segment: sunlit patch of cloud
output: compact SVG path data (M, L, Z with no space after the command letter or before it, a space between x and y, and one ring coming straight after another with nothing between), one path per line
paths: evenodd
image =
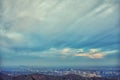
M117 50L107 50L93 49L94 48L86 50L85 50L81 48L80 49L66 48L59 49L55 48L51 48L45 51L35 52L27 52L29 53L24 52L21 54L18 55L31 56L46 57L46 58L49 57L59 57L63 58L64 56L64 58L73 57L86 57L92 59L100 59L105 58L103 57L110 55L111 54L115 54L119 51Z

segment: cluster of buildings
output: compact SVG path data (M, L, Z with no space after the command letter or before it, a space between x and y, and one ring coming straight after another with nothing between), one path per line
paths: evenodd
M90 69L86 70L80 69L73 69L71 68L67 69L69 68L57 69L45 69L33 68L35 69L31 68L21 68L19 69L15 71L16 70L10 71L1 71L1 72L6 74L15 76L18 75L29 74L36 73L48 75L60 76L64 75L73 74L80 75L82 77L120 77L120 70L119 70L111 69L113 70L109 69L108 70L104 69L99 70L95 69L97 70L93 69L95 70Z

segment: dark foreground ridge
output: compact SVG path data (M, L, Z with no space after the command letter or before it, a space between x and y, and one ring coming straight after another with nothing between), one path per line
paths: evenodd
M108 78L94 77L89 78L91 77L82 77L78 75L72 74L61 76L54 76L39 74L34 74L24 75L20 75L15 77L3 74L0 73L0 80L120 80L120 79L114 79L110 78L112 79Z

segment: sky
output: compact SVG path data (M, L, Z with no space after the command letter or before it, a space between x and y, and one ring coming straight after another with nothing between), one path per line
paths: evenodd
M21 65L28 66L49 66L47 67L56 66L109 66L118 65L118 58L120 53L119 50L120 41L119 40L119 26L120 28L119 19L120 19L119 10L120 0L0 0L0 55L1 65L6 66L17 66Z

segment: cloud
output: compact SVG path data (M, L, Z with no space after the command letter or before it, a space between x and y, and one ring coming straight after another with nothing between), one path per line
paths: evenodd
M6 27L6 24L11 24L9 25L8 26L10 31L9 32L10 35L11 33L13 38L13 33L14 33L20 36L26 34L25 37L27 37L28 40L26 41L32 44L39 45L35 43L38 43L39 41L42 43L49 46L50 45L54 46L52 47L60 46L67 47L73 46L74 48L74 45L81 46L80 44L87 44L91 42L90 38L95 34L97 34L94 36L103 32L104 29L108 29L108 27L104 24L102 24L104 19L101 19L99 15L97 14L101 14L101 12L107 11L106 8L107 7L111 8L109 9L114 9L110 7L114 6L114 4L112 3L108 3L111 1L102 0L104 1L94 0L87 1L87 0L84 1L80 0L75 1L69 0L61 1L57 0L55 1L49 0L51 1L44 0L43 2L42 0L30 1L17 0L19 1L12 0L12 1L5 0L0 2L4 5L2 5L2 10L3 10L1 14L2 18L1 17L2 24L1 22L2 27ZM92 13L94 13L93 16L89 16L86 16ZM114 21L110 21L108 22L104 22L107 23L111 23ZM33 39L32 39L30 38L36 38L35 42ZM89 4L89 2L92 2L93 5ZM101 37L102 34L100 36L96 37L96 39L100 37ZM111 20L111 19L106 18L108 19L105 21ZM114 17L114 14L112 14L110 15ZM94 16L94 15L95 13L97 17L95 17ZM95 20L93 20L93 17L95 18ZM79 22L76 24L77 20ZM37 35L39 37L34 37ZM115 20L115 19L112 18L112 20ZM99 22L101 23L97 23L97 21ZM42 46L44 45L38 44ZM94 23L95 21L96 23L96 24ZM61 39L58 38L61 37ZM47 41L48 39L49 41L49 42ZM43 41L41 40L44 39ZM22 7L21 5L22 3ZM79 20L80 18L80 22Z
M72 52L73 51L69 48L63 48L65 49L61 50L61 53L64 54L68 54Z
M9 39L20 42L21 41L23 40L23 35L19 33L15 32L0 32L2 36L3 36Z
M98 53L92 54L88 54L84 53L82 54L75 54L75 56L85 57L89 57L89 58L94 59L97 58L95 59L104 58L104 54Z
M75 54L74 55L74 56L81 57L87 57L93 59L100 59L105 57L106 56L111 55L109 54L114 54L118 52L118 50L105 50L101 51L98 49L89 49L89 51L84 53L79 54L81 53Z
M99 51L99 49L90 49L90 50L91 53L95 53Z
M104 56L107 56L111 54L115 54L119 51L117 50L107 50L95 49L97 48L93 49L94 48L85 50L81 48L80 49L68 48L61 48L63 49L55 48L51 48L49 49L44 51L34 52L24 52L23 50L22 55L20 51L19 56L21 55L28 56L45 57L43 58L52 57L56 57L61 58L65 57L63 58L76 57L84 57L82 58L86 57L92 59L101 59L106 57Z
M98 53L91 55L88 56L91 58L103 58L104 56L104 54Z
M80 57L95 58L105 58L105 56L109 55L116 52L111 50L116 50L119 43L118 35L119 33L118 25L119 7L118 9L119 1L117 0L83 0L75 0L77 1L69 0L17 0L0 0L0 50L0 54L3 55L13 53L11 56L16 55L20 56L20 55L32 57L32 56L36 56L43 57L48 59L51 57L56 60L55 57L65 56L65 58L74 58L75 56Z
M104 51L100 51L100 49L89 49L88 51L81 53L74 54L74 56L83 57L87 57L93 59L95 59L104 58L105 54Z

